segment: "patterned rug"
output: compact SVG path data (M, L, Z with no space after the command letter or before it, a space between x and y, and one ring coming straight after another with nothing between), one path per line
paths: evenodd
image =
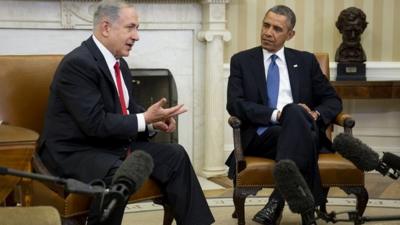
M145 202L141 203L128 205L124 216L123 225L158 225L162 224L163 212L161 207L150 202ZM368 204L367 209L363 215L371 219L378 217L395 216L397 220L385 221L381 220L377 221L364 222L365 224L376 225L400 225L400 200L378 199L371 199ZM233 211L233 202L231 198L208 198L208 202L216 221L213 225L233 225L237 224L237 220L230 217ZM348 219L347 213L339 214L341 212L349 211L354 209L355 202L354 199L348 198L329 198L328 205L328 211L334 211L338 214L336 219ZM251 220L254 214L263 207L267 200L267 197L248 197L246 203L246 212L245 210L246 225L257 225L259 224ZM286 205L284 212L281 225L300 225L301 223L300 215L291 213ZM321 220L317 220L318 225L332 224ZM337 222L336 225L355 224L352 222Z

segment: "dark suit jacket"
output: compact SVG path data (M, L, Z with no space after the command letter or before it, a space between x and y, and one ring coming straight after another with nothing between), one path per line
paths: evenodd
M227 109L231 116L236 116L242 120L241 137L244 150L256 134L256 129L260 126L264 126L269 124L273 109L267 106L265 67L263 61L263 54L261 46L235 54L231 59L230 74L228 84L227 105ZM317 61L313 54L288 48L284 48L284 52L286 60L290 82L293 100L294 103L303 103L309 106L312 110L316 110L321 114L318 123L320 130L321 146L329 146L330 142L327 139L324 133L326 127L336 116L342 109L341 101L330 83L323 74Z
M129 109L130 115L122 116L118 95L113 79L103 56L91 37L83 42L81 46L75 49L64 57L57 69L51 87L44 129L40 138L40 153L48 158L44 163L54 172L60 176L75 178L87 182L99 178L103 178L115 161L126 154L126 149L131 142L137 139L143 139L147 135L143 133L138 134L136 113L145 111L142 107L136 104L132 95L132 80L128 66L125 60L120 60L122 74L130 96Z

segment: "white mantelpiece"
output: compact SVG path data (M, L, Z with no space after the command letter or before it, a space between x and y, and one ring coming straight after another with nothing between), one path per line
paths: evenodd
M197 171L212 171L211 175L220 174L226 172L223 163L223 132L210 137L207 130L224 126L227 121L223 120L224 107L222 102L225 92L221 85L214 82L224 82L223 75L223 42L229 40L229 32L225 31L225 8L230 0L133 0L140 16L140 40L136 43L130 56L126 58L131 68L165 68L170 70L174 77L178 91L178 103L184 103L190 112L180 115L178 129L179 141L187 150ZM66 54L90 36L92 25L92 16L97 0L0 0L0 54ZM210 120L211 116L221 116L217 121ZM211 97L208 93L218 90L217 95Z

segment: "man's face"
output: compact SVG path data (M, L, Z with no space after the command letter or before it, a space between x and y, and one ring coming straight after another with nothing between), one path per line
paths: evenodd
M287 17L282 15L277 14L273 12L268 12L265 16L263 22L261 32L261 47L271 52L276 52L284 46L285 41L289 40L293 37L295 32L291 29L288 25Z
M354 42L360 42L360 36L363 31L362 25L362 21L359 19L357 19L353 21L348 21L348 20L343 23L343 27L341 32L343 33L343 40L344 40L351 43Z
M133 46L135 42L139 40L138 28L139 26L138 16L134 8L122 8L119 13L119 17L114 23L110 24L109 23L108 32L110 43L110 50L116 58L119 58L129 56L129 53Z

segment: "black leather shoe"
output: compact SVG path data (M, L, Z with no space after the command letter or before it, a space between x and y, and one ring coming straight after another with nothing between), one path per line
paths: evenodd
M264 225L279 225L282 216L282 212L284 207L284 200L280 198L272 198L272 194L268 202L265 207L258 212L253 218L253 221L257 222Z

